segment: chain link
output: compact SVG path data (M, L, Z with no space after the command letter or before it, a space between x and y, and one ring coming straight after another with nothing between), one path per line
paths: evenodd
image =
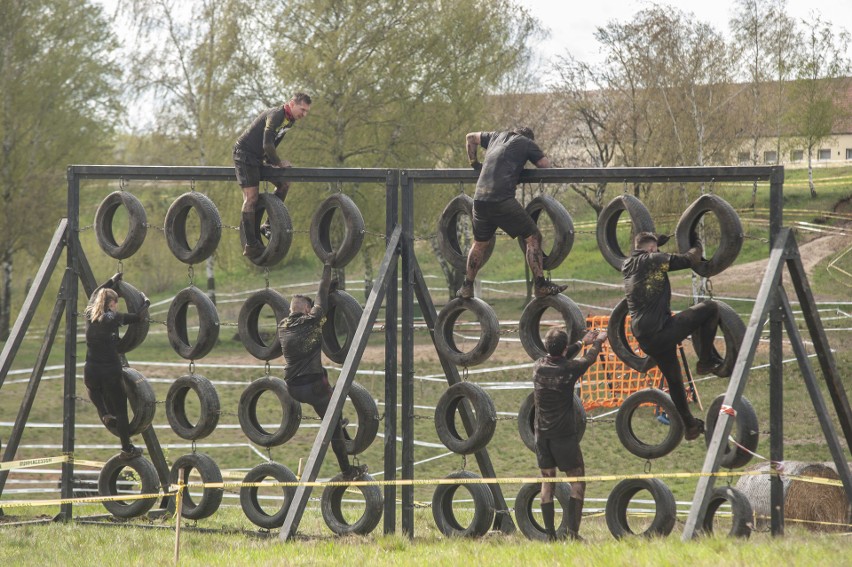
M145 227L163 232L165 232L165 228L163 226L155 225L146 222L144 225Z
M94 225L89 225L82 227L78 228L78 232L83 232L91 229L94 228Z

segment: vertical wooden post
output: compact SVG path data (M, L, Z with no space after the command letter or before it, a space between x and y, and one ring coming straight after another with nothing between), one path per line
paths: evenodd
M182 508L183 492L185 488L184 468L178 470L178 488L176 498L176 503L175 516L176 522L175 533L174 562L176 566L179 564L180 546L181 519L182 513Z

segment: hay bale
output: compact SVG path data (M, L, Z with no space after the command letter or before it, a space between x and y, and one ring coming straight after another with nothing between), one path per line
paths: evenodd
M803 521L805 527L812 531L828 532L837 531L844 531L848 530L849 515L848 504L844 488L840 486L824 485L793 479L786 492L785 507L785 517ZM816 463L803 468L798 474L802 476L839 480L839 476L833 463Z
M748 468L749 471L759 471L766 474L741 476L735 486L748 498L752 506L754 517L754 523L755 529L766 529L769 525L771 516L770 493L771 466L767 461ZM789 475L798 475L809 463L793 461L786 461L785 466L785 473ZM781 475L786 508L786 496L792 479L786 476Z

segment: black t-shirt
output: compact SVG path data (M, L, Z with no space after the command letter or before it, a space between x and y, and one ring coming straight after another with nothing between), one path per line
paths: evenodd
M264 160L271 164L276 165L281 162L275 150L287 132L294 125L295 120L289 118L282 105L264 110L239 137L236 142L234 149L255 159L258 163Z
M285 380L289 381L304 376L324 373L321 361L322 327L325 321L325 315L322 307L315 305L308 314L300 313L292 313L278 324L278 334L285 361Z
M517 183L527 161L535 164L546 156L535 142L524 136L511 132L480 132L480 145L486 150L476 188L474 199L480 201L498 202L514 197Z
M119 341L118 330L120 326L138 322L140 318L139 314L119 313L112 311L106 311L99 321L93 321L86 320L86 332L85 330L87 348L86 363L93 364L120 364L121 360L117 349L117 345Z
M594 342L583 357L573 360L568 358L546 356L536 361L534 368L534 395L536 412L535 429L537 438L553 438L570 436L576 433L574 410L574 388L577 381L596 360L601 349L600 342Z
M659 331L671 316L671 288L667 272L691 268L691 258L685 254L672 254L659 252L651 253L641 250L634 250L631 255L623 264L622 271L628 307L631 318L631 329L636 339L649 338Z

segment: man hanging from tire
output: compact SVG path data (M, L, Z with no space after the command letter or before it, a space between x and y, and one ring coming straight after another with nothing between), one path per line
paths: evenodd
M596 360L607 337L607 332L590 331L579 341L569 345L568 334L562 329L551 329L545 336L544 345L548 355L537 360L534 367L535 432L537 462L543 477L555 477L557 468L570 476L585 476L584 462L579 440L574 409L574 390L576 382ZM585 491L585 482L572 482L567 522L567 537L581 541L579 534ZM541 509L548 540L553 541L557 539L554 516L554 483L543 482L541 492ZM573 356L580 351L583 345L592 345L581 359L573 360Z
M485 254L489 242L499 227L512 237L524 239L526 260L534 276L534 293L537 298L559 294L567 287L554 284L545 279L543 273L542 235L532 218L515 198L516 187L527 160L541 168L549 168L554 166L534 141L534 133L529 127L520 127L510 131L496 132L475 132L466 134L466 150L472 167L479 172L474 199L472 220L474 241L468 255L465 279L457 295L465 299L473 298L475 277L485 262ZM477 149L481 145L486 151L482 164L477 159Z
M704 430L704 421L692 416L688 405L677 348L680 342L691 335L699 360L695 367L699 374L712 373L723 361L716 353L713 345L719 322L718 304L710 300L695 305L675 315L671 311L671 287L668 277L669 271L693 268L702 262L703 248L701 241L693 235L691 248L684 254L662 253L657 249L670 239L666 236L643 231L634 237L634 249L622 268L625 290L631 321L631 330L643 352L655 360L667 383L670 395L684 423L686 440L695 440Z
M255 258L263 254L264 250L257 234L255 212L259 194L260 174L260 166L265 165L277 168L291 167L290 161L280 159L275 150L287 132L296 122L308 114L312 101L309 95L299 92L283 105L267 109L257 116L250 126L241 134L234 145L233 154L237 179L242 189L244 198L241 219L241 230L245 237L244 255L250 258ZM289 181L275 181L275 195L284 202L289 188ZM266 224L260 230L265 233L271 228Z

